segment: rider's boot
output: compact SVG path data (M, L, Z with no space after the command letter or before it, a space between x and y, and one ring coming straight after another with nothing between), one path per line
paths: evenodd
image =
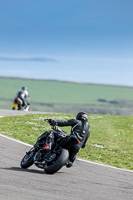
M73 166L73 162L69 160L68 160L66 164L66 167L69 168Z

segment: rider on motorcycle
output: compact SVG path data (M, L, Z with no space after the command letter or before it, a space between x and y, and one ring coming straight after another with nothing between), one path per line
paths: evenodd
M86 142L90 135L90 126L88 122L88 115L84 112L79 112L76 117L76 119L71 119L67 121L57 121L52 119L48 119L48 121L51 126L55 126L56 125L61 127L66 126L71 126L71 131L70 135L68 135L64 132L63 134L61 131L59 135L59 133L51 132L47 137L46 141L46 145L43 149L43 151L49 152L46 154L48 155L47 160L48 161L52 160L54 155L51 154L51 149L55 139L60 141L63 145L64 143L64 148L67 148L69 151L69 161L66 166L66 167L70 167L72 166L77 154L81 148L85 148Z
M22 101L22 107L26 108L28 104L29 105L30 105L29 92L28 94L27 87L23 86L21 90L19 92L18 90L17 97L20 98Z

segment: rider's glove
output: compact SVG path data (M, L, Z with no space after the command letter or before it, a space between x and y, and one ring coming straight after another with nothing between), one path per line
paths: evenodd
M49 124L52 126L56 126L56 121L52 119L48 119Z

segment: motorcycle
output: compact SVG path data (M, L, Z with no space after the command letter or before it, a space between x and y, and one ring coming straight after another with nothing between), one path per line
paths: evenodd
M12 110L23 110L28 111L29 109L29 105L25 106L27 107L23 106L25 107L22 106L23 104L22 100L18 97L17 96L14 100L14 101L12 105Z
M54 141L54 145L52 147L51 151L51 155L54 155L52 159L53 160L47 161L46 156L47 152L43 152L42 150L46 144L46 139L49 133L50 135L51 131L58 132L59 134L63 134L64 133L67 135L66 133L56 126L51 126L52 129L53 130L44 132L40 137L38 137L36 144L28 151L21 161L20 165L21 167L26 169L27 168L34 164L37 166L35 167L41 168L48 174L53 174L60 170L63 166L67 165L69 158L69 150L66 148L62 148L66 146L67 148L67 142L64 143L64 141ZM43 120L48 122L48 119Z

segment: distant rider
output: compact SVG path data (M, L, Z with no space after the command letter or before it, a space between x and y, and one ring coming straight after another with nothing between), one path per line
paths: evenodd
M17 93L17 97L21 99L22 101L22 107L26 108L28 104L29 105L30 105L30 101L29 94L27 90L27 87L23 86L21 90Z
M88 115L84 112L79 112L76 117L76 119L71 119L67 121L57 121L52 119L48 119L48 121L51 126L55 126L56 125L61 127L66 126L71 126L71 131L70 135L67 135L64 131L64 135L61 131L60 134L56 132L51 132L48 136L46 140L46 145L43 150L44 151L49 152L45 155L48 155L47 160L48 161L49 161L53 159L53 155L50 152L55 139L59 141L60 139L60 143L69 150L69 161L66 166L69 167L71 167L75 159L77 154L81 148L85 148L88 137L89 139L90 133L90 126L88 122Z

